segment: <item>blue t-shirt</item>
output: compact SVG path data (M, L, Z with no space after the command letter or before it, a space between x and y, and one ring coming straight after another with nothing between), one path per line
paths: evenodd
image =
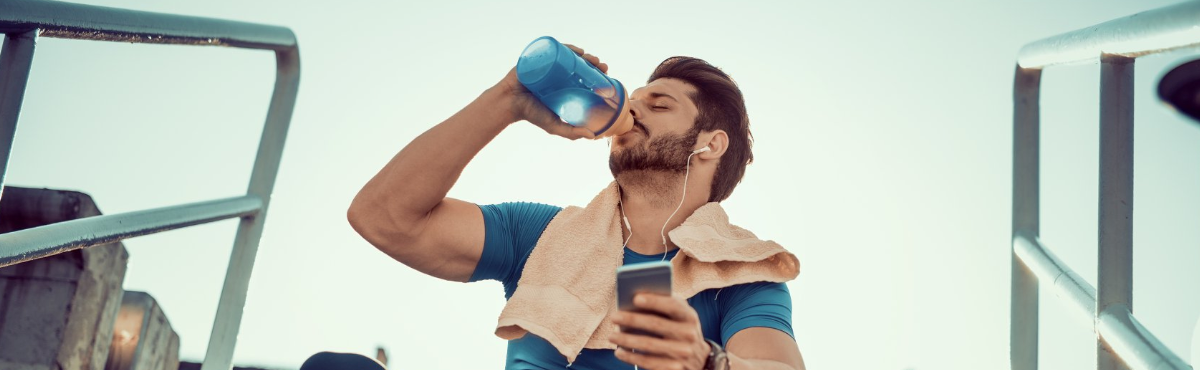
M541 204L522 202L480 206L485 223L485 245L480 259L469 281L498 280L503 284L506 299L511 298L516 289L526 262L546 226L562 208ZM738 331L752 327L774 328L794 337L791 325L791 296L785 284L760 282L702 291L687 301L699 316L704 337L724 345ZM568 364L565 357L546 341L532 334L508 342L506 370L553 369L565 369ZM634 367L614 357L613 350L584 349L569 368L581 370L630 369ZM626 248L624 252L624 264L658 261L663 259L663 254L643 255ZM667 253L666 259L670 260L677 253L677 249Z

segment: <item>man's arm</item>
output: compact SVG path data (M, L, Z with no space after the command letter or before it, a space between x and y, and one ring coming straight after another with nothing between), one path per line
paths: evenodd
M423 273L446 280L466 281L475 267L483 247L484 227L481 213L475 204L445 197L470 160L511 122L495 111L504 104L504 96L493 89L489 89L453 116L422 134L405 147L359 191L348 211L348 219L352 227L366 240L391 257Z
M347 213L351 226L370 243L393 258L423 273L446 280L467 281L479 260L484 242L484 225L481 212L475 204L445 197L468 163L480 150L510 124L522 120L531 122L552 134L572 139L592 136L591 131L566 124L534 98L519 82L514 69L498 83L451 117L422 134L407 145L363 187L354 199ZM595 56L585 55L588 60L606 70ZM582 55L582 49L571 47Z

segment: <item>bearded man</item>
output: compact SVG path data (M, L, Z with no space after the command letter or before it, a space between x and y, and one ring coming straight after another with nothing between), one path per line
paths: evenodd
M385 254L418 271L442 279L464 282L492 279L503 282L507 303L495 333L508 341L506 369L739 369L804 369L791 324L791 296L784 282L795 278L799 268L796 258L777 245L730 224L719 203L729 197L753 158L748 118L741 90L727 74L700 59L675 56L658 65L645 86L632 92L627 104L634 119L634 128L611 141L609 166L615 181L586 207L563 208L535 203L477 204L445 197L469 161L501 131L519 121L528 121L551 134L571 139L594 138L593 132L566 124L521 86L514 70L460 111L410 142L357 194L347 214L356 232ZM617 311L614 302L615 268L624 265L669 259L675 271L673 295L638 294L634 302L639 311ZM570 47L605 73L608 66L581 49ZM631 334L616 328L638 330L646 334Z

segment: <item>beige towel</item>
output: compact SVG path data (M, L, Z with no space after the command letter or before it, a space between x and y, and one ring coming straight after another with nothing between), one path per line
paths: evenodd
M607 317L616 312L615 271L623 262L623 239L618 205L619 192L615 181L591 201L586 208L568 207L559 212L547 226L528 259L517 288L500 315L495 335L508 340L517 339L530 332L546 340L572 363L583 348L616 349L606 338L618 329ZM673 296L687 299L704 290L754 282L787 282L799 274L799 260L775 242L759 240L753 233L728 223L728 218L719 204L714 202L700 207L678 227L667 234L681 250L673 259Z

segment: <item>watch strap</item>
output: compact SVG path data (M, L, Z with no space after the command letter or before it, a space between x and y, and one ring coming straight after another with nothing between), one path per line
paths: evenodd
M729 362L726 351L719 344L712 340L706 338L706 342L710 345L710 351L703 370L729 370Z

